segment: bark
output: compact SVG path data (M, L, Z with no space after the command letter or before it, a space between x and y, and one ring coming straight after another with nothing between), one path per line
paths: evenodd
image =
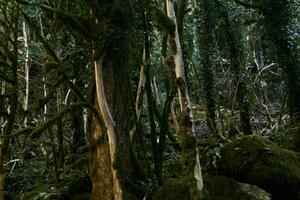
M240 127L242 132L247 135L252 134L252 129L250 117L250 105L247 97L248 91L248 89L243 77L242 70L242 64L241 59L239 55L238 48L236 42L236 38L231 27L231 24L229 20L228 14L227 14L225 9L223 9L223 5L220 3L216 4L220 7L220 12L224 21L225 31L225 36L228 42L230 58L231 63L233 72L234 74L234 87L236 87L236 91L237 105L238 103L240 114L239 112L240 118Z
M111 169L113 181L114 191L114 198L115 200L119 200L123 199L123 193L121 185L121 183L117 170L113 165L117 162L116 157L116 139L117 141L115 130L115 123L113 119L109 108L107 102L106 97L104 91L103 77L102 66L102 59L94 62L95 68L95 78L96 84L97 102L101 112L102 117L106 126L106 130L107 132L109 145L110 155Z
M179 126L175 110L174 101L173 101L170 106L170 110L172 119L176 133L178 134L179 130Z
M140 176L140 171L133 153L130 141L129 112L131 106L126 103L130 102L129 89L128 61L129 57L129 49L128 44L129 40L130 14L130 6L129 1L118 1L106 2L105 0L103 7L103 14L107 19L110 28L115 31L106 36L102 44L100 44L93 40L94 56L95 80L91 82L95 82L94 91L91 88L91 99L101 115L105 124L105 128L96 122L95 118L89 119L90 142L91 144L91 175L93 187L92 190L92 199L134 200L142 198L143 193L139 190L137 193L138 187L135 183ZM97 14L93 15L93 9L91 13L95 18L95 23L100 26Z
M64 168L65 162L64 145L63 128L62 122L62 118L60 118L57 122L57 134L58 148L57 155L58 163L57 163L59 167L58 172L58 179L59 181L63 179L64 177ZM57 113L60 113L62 109L61 106L62 97L61 94L61 88L58 88L57 91Z
M154 164L154 169L156 178L159 185L162 185L162 175L160 170L159 169L159 159L158 155L159 155L157 142L156 131L156 127L154 117L154 103L152 90L151 85L150 71L149 66L150 66L148 63L146 70L146 89L148 105L148 109L150 124L150 130L151 142L152 152Z
M125 46L127 39L126 31L128 27L127 14L125 10L129 7L119 7L112 10L104 8L110 7L115 7L114 2L104 2L102 13L108 17L109 25L116 31L105 38L104 44L99 44L104 47L102 49L97 41L93 41L94 67L95 76L90 85L90 97L93 103L102 117L105 127L98 124L94 118L89 117L89 126L91 149L91 167L92 191L92 199L106 199L117 200L130 199L131 193L126 191L125 186L125 180L129 179L130 163L130 155L129 151L130 145L129 141L130 137L128 129L126 126L128 118L128 114L127 105L122 104L126 102L126 87L127 76L126 71L127 63L126 59L128 55ZM91 7L90 12L96 26L100 26L98 18L98 12L96 7ZM105 54L105 61L104 56L99 54Z
M24 20L23 25L23 33L24 51L24 62L25 80L25 95L23 105L23 109L26 113L26 118L25 116L24 123L23 121L25 128L27 125L27 113L28 109L29 95L29 58L28 41L28 36L26 28L26 24Z
M203 31L204 30L202 43L203 41L203 51L204 55L203 62L203 86L205 95L207 114L206 112L207 119L207 123L211 133L214 135L217 134L216 113L215 114L216 109L215 92L215 87L214 74L212 68L212 64L213 66L211 59L212 55L212 41L211 18L209 11L210 4L209 1L205 1L203 5L204 9L203 17L204 23Z
M274 45L274 52L277 57L277 61L282 69L283 69L285 82L286 82L287 94L287 100L289 111L289 113L292 125L296 127L300 130L300 75L299 49L296 42L299 37L294 38L296 39L290 39L295 37L290 30L293 26L294 29L296 26L292 24L296 21L295 17L296 17L295 13L297 12L293 5L294 3L286 0L282 1L277 0L273 1L267 0L263 2L264 25L265 25L267 35L267 39ZM276 14L274 17L274 12Z
M143 101L143 97L145 85L145 65L144 63L141 67L140 74L140 76L138 88L136 100L136 114L137 120L139 120L142 107Z
M143 54L143 62L141 66L140 73L139 81L136 98L135 105L135 122L132 129L131 129L130 133L131 139L132 139L135 133L139 122L141 110L142 110L143 100L145 88L145 84L146 80L145 73L146 55L145 49L144 47Z
M185 71L184 64L180 42L179 33L178 34L177 22L174 8L174 4L173 0L166 0L166 4L167 12L168 16L172 19L176 27L175 30L175 35L174 39L176 46L176 51L174 55L176 80L177 88L179 96L179 100L181 111L181 118L179 134L181 144L182 148L183 158L188 165L189 173L194 173L194 177L197 182L197 188L200 192L203 188L203 183L199 155L198 149L196 145L195 132L193 116L188 90L187 83L185 79ZM193 158L188 157L193 154Z
M127 78L126 67L122 68L113 64L111 61L112 57L108 56L107 61L102 62L102 59L95 61L95 69L96 95L97 93L95 104L101 114L106 127L101 127L98 123L93 120L90 127L91 135L91 175L93 184L92 197L94 199L112 199L116 200L125 199L136 199L135 191L132 188L136 175L132 173L139 173L136 169L134 158L130 142L129 127L127 127L129 117L128 115L129 107L123 102L128 102L129 97L127 93L128 89Z

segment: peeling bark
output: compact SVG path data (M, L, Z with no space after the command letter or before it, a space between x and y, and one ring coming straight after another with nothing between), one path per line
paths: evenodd
M175 63L175 71L177 88L179 96L179 100L181 111L182 117L185 119L180 123L181 129L181 137L180 135L183 154L187 147L185 143L185 138L191 138L195 141L195 132L193 116L188 90L187 84L185 78L185 71L183 58L178 29L177 25L177 21L174 8L174 4L173 0L166 0L166 4L167 12L168 16L172 19L176 27L175 30L175 37L170 39L172 39L175 41L176 47L176 53L173 55ZM196 143L192 145L196 148L191 150L193 155L194 153L196 157L195 160L191 160L194 162L194 176L197 181L197 188L200 192L203 188L203 183L199 155L198 149ZM186 162L190 162L188 157L183 156Z
M94 62L95 70L96 90L97 96L97 100L101 113L103 119L106 126L107 133L108 137L110 153L111 167L112 174L114 187L114 199L117 200L122 200L122 189L121 185L116 168L115 169L114 164L116 161L116 137L114 129L115 129L115 124L108 106L104 91L103 79L102 66L102 59L99 60Z
M25 54L24 52L25 57L24 62L25 80L25 95L23 104L23 108L25 112L28 110L29 94L29 58L28 41L28 36L26 28L26 24L24 20L23 22L23 36L24 48ZM23 123L26 128L27 124L27 113Z

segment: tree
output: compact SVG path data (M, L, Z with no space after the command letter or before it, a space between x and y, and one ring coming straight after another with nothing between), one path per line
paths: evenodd
M1 100L1 127L0 150L0 200L4 200L4 162L7 152L13 130L18 108L18 66L18 48L18 30L19 9L17 5L12 1L1 1L0 10L1 8L0 20L2 25L0 30L1 34L0 51L0 78L2 84L0 100Z
M186 80L185 75L185 71L183 57L177 25L177 19L175 13L174 4L174 0L166 0L166 5L167 15L172 19L175 26L175 32L174 37L171 38L171 45L174 45L173 53L175 68L176 81L179 99L181 114L181 121L179 127L179 138L181 143L182 149L183 158L188 166L189 173L193 172L197 183L197 188L200 192L203 188L203 184L201 168L198 148L196 144L195 133L194 121L193 116L189 94Z

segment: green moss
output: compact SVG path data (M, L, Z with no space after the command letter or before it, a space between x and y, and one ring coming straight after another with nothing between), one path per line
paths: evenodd
M205 119L206 117L206 112L204 111L198 110L200 111L195 111L193 112L194 118L198 120L201 119Z
M232 179L227 178L222 176L209 176L205 175L204 180L205 189L200 193L193 185L193 177L187 176L183 177L180 179L169 179L164 186L160 187L153 197L153 200L270 200L270 195L258 187L246 184L242 184Z
M240 181L256 185L272 193L278 199L286 198L291 199L296 199L300 186L300 161L299 153L293 152L279 147L273 143L257 135L247 136L227 144L221 152L221 159L219 163L219 167L220 173L230 177L232 177Z
M185 183L177 179L169 179L164 186L160 187L153 197L153 200L177 200L190 199L189 189L188 185L184 184Z
M208 192L206 194L205 199L210 200L262 200L266 200L270 199L270 195L261 189L255 186L246 184L242 184L232 179L227 178L223 176L204 176L204 184Z
M182 114L179 118L179 124L180 128L178 134L178 136L180 140L182 155L182 157L186 165L188 173L193 172L196 160L196 153L197 155L196 148L196 141L195 137L191 131L190 130L190 121L188 115L189 114Z
M156 7L153 6L152 8L152 12L154 17L154 20L159 29L160 29L166 32L172 36L172 38L175 34L175 29L176 27L172 19L169 18L166 14Z

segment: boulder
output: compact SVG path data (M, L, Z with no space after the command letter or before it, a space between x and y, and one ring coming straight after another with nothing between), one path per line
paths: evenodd
M257 185L259 187L271 193L274 199L299 199L300 189L300 157L298 153L279 147L261 136L253 135L243 137L225 145L221 152L221 158L217 165L218 167L218 172L224 176L233 178L241 182Z
M160 187L153 197L153 200L271 200L271 195L263 190L255 186L243 183L240 183L232 179L227 178L223 176L212 176L204 175L204 186L205 188L201 194L194 189L196 188L191 188L190 182L186 179L184 180L172 179L168 180L164 186Z
M245 183L240 183L232 179L224 177L225 176L204 176L204 182L206 190L208 191L205 198L203 199L212 200L271 200L271 195L265 191L254 185L250 185Z

